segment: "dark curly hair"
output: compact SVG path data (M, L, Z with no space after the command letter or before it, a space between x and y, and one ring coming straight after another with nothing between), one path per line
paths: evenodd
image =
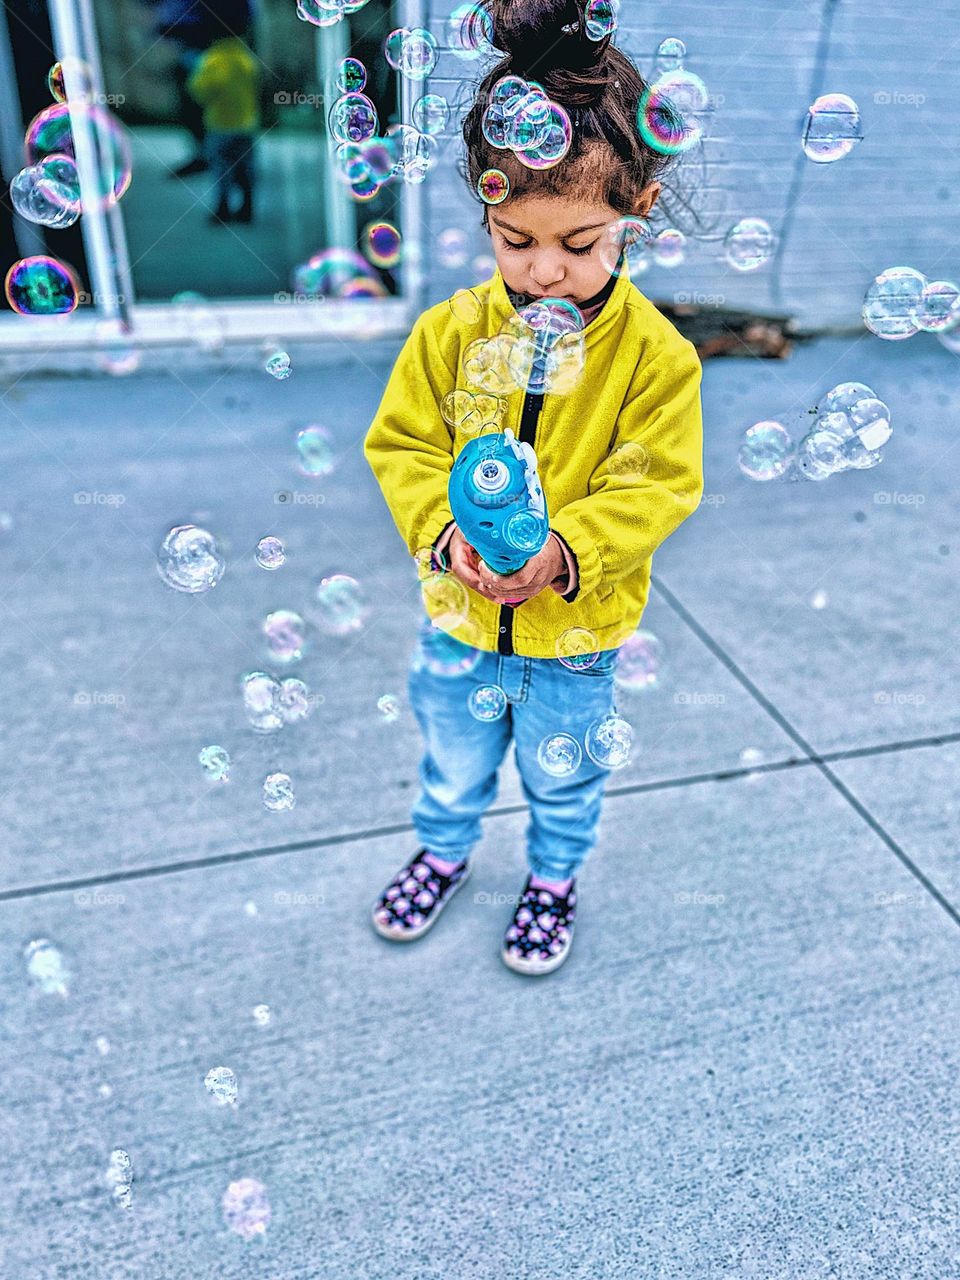
M477 200L477 181L487 169L501 169L509 179L511 199L532 195L597 196L623 215L633 214L640 191L669 170L673 157L657 151L644 141L637 126L637 112L647 84L629 58L613 45L610 34L596 42L586 35L586 0L487 0L482 11L470 15L471 37L480 45L485 37L506 55L481 81L474 101L462 124L466 153L465 176ZM551 169L533 170L524 165L511 150L492 146L483 134L482 120L496 82L508 74L538 81L549 97L569 111L574 135L568 155Z

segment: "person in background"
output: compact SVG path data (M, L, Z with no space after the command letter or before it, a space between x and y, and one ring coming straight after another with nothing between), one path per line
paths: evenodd
M182 178L206 171L209 165L205 142L204 112L187 90L187 84L203 53L215 40L230 35L242 38L246 36L254 18L253 0L144 0L148 7L154 10L154 28L157 35L170 41L177 49L177 60L174 67L173 76L179 99L178 120L188 131L193 141L193 155L171 173L171 177Z
M207 160L217 185L218 206L208 219L214 225L231 221L250 223L253 217L254 151L255 134L260 124L259 96L260 82L259 64L242 40L232 35L216 40L200 57L187 83L187 91L203 108ZM237 212L231 210L231 195L236 188L241 198Z

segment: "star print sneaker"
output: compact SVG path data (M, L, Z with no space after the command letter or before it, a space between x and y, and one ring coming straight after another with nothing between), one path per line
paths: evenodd
M506 965L517 972L535 975L547 974L560 966L568 956L572 943L577 898L575 877L566 895L561 896L544 889L532 888L530 882L532 877L529 873L511 923L504 936L501 948L501 957Z
M383 937L396 941L410 941L422 936L436 921L444 907L468 877L470 870L469 860L462 862L448 874L443 874L421 859L426 850L420 849L413 859L399 871L374 904L371 914L372 927Z

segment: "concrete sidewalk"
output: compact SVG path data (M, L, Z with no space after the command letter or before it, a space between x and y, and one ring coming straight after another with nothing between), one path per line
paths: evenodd
M496 952L524 874L525 811L511 760L467 890L428 938L408 949L378 939L366 919L376 892L416 846L409 821L420 747L404 684L420 604L416 577L359 450L388 367L354 360L339 371L298 366L283 384L262 373L256 351L233 372L17 382L0 401L0 507L14 518L0 545L3 734L0 1055L4 1115L0 1169L7 1186L2 1276L429 1280L540 1277L932 1277L960 1275L957 1077L960 739L955 633L960 485L956 359L926 337L891 345L866 337L802 347L789 362L718 361L705 368L706 502L655 557L655 588L644 620L669 656L661 688L620 698L637 735L633 761L611 778L599 849L583 869L577 939L569 963L542 982L508 972ZM816 484L751 484L735 466L741 431L763 417L793 422L837 381L866 380L892 407L895 432L881 467ZM357 576L374 606L361 637L318 640L295 672L324 698L310 719L266 740L247 729L237 688L241 673L268 665L258 626L269 609L307 607L317 580L332 571ZM166 591L153 564L162 534L189 518L215 530L229 557L223 582L198 599ZM265 1239L247 1244L224 1226L219 1202L230 1181L246 1176L266 1185L273 1213ZM21 951L38 936L57 943L73 976L66 999L29 988ZM294 436L308 422L326 424L338 447L336 472L319 484L296 473ZM259 803L263 775L279 767L293 776L297 808L271 815ZM130 1152L134 1204L116 1208L103 1175L113 1148ZM227 746L237 763L229 786L210 788L195 758L210 741ZM238 1074L240 1106L218 1109L203 1088L206 1071L222 1064ZM267 532L285 539L289 563L272 575L253 563L253 546ZM386 691L402 699L400 719L385 724L375 705Z

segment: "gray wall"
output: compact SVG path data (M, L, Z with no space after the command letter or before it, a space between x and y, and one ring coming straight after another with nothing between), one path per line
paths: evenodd
M932 0L913 6L886 0L775 0L651 3L623 0L619 42L649 77L657 44L667 35L680 36L687 44L687 67L702 77L717 105L710 139L704 147L705 175L689 164L681 182L688 191L694 183L719 234L741 216L764 216L783 237L777 260L756 273L738 274L726 266L718 240L698 240L682 265L669 271L655 266L637 283L649 296L669 301L690 298L793 316L802 328L857 327L863 292L872 278L889 265L911 265L933 278L960 278L960 0ZM849 93L861 107L865 138L850 156L831 165L817 165L805 158L798 139L809 103L824 91ZM471 230L477 252L487 251L487 237L478 230L479 212L464 190L455 167L459 146L452 132L425 187L427 243L447 226ZM429 88L453 99L477 68L444 51ZM469 267L457 273L434 266L428 277L431 301L478 277ZM428 0L429 25L443 47L447 45L446 17L454 6L444 0Z

